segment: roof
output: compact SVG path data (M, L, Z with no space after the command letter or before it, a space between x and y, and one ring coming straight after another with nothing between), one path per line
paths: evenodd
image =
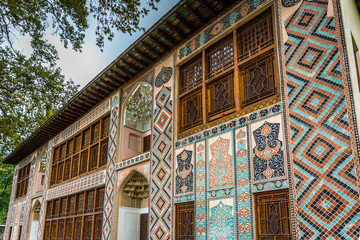
M11 153L3 159L3 163L12 164L16 164L54 137L84 115L96 105L106 98L113 92L120 87L125 84L140 76L153 66L153 64L159 60L169 52L179 46L208 24L216 19L238 1L231 0L181 0L157 22L122 53L108 66L102 71L50 118L36 130Z

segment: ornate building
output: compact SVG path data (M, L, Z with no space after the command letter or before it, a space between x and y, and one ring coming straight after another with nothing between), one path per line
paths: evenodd
M360 94L359 90L360 42L360 18L354 0L241 0L182 0L105 69L60 110L7 157L3 162L15 165L15 173L4 239L105 239L262 239L358 239L360 234L360 179L359 158Z

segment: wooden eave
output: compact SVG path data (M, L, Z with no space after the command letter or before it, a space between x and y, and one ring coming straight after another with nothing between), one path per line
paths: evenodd
M16 149L3 159L2 163L12 164L16 164L39 148L88 112L95 106L108 97L117 89L127 83L144 73L148 70L165 55L188 40L203 28L214 21L233 6L240 1L226 0L182 0L177 4L147 31L130 46L118 57L73 97L60 109L19 145ZM182 13L184 8L190 12L184 16ZM198 23L194 25L194 20Z

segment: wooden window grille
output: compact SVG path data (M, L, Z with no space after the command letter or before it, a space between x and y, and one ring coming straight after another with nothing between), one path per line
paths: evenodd
M56 234L57 238L55 239L59 240L63 240L64 238L65 221L65 220L66 219L60 219L59 221L58 219L57 230L57 236Z
M82 219L84 218L80 217L76 217L75 220L75 227L74 225L75 231L74 236L74 240L81 240L82 224Z
M61 161L65 159L66 155L66 144L62 144L64 145L61 145L60 152L60 157L59 161Z
M187 91L195 88L200 85L201 85L202 81L202 64L201 57L202 56L198 57L181 67L180 71L181 77L181 85L180 94L187 92Z
M80 151L81 145L81 135L77 136L75 138L74 150L74 153L78 153Z
M71 159L69 159L65 161L64 172L64 176L63 180L65 181L69 179L70 177L70 171L71 163Z
M188 203L176 204L176 222L175 239L178 240L190 240L195 239L195 232L194 215L195 217L194 210L194 204L195 203L192 202Z
M207 55L207 64L208 72L206 76L206 80L216 75L233 66L234 65L234 61L233 44L232 39L228 39L230 40L225 40L225 42L222 41L220 45L213 48L213 50L210 50Z
M106 139L102 141L101 144L100 161L99 166L101 166L106 165L107 161L108 144L108 139Z
M50 185L62 183L87 172L92 171L106 164L107 158L107 145L108 139L101 134L109 131L109 121L110 117L107 116L102 118L97 122L81 133L70 139L62 143L58 146L54 148L54 151L50 177Z
M62 163L59 163L58 167L57 178L57 183L58 183L62 182L63 176L64 162L60 162Z
M73 219L71 218L67 218L66 221L65 231L65 235L64 239L67 240L71 240L72 236L72 235Z
M67 147L67 153L66 157L68 158L69 157L73 154L74 148L74 139L72 139L68 142Z
M10 227L9 230L8 240L11 240L12 238L12 227Z
M101 136L102 139L106 137L108 137L109 133L110 123L110 118L109 116L107 117L102 121Z
M52 220L51 223L51 230L50 239L52 240L56 240L56 232L57 224L57 220Z
M96 168L98 164L98 151L99 145L93 145L95 146L91 147L90 154L90 170L92 170Z
M272 194L269 193L256 196L256 212L257 224L258 240L288 240L292 239L291 222L290 218L289 201L289 196L287 192L279 192Z
M234 74L230 73L213 82L207 86L208 108L208 117L213 117L219 114L223 113L228 110L234 108L235 104L234 97Z
M84 218L83 235L84 235L83 239L86 240L91 240L92 234L92 228L93 216L85 216Z
M248 105L265 98L270 96L276 94L275 78L274 73L274 55L275 54L271 53L259 59L255 59L255 60L246 65L241 68L241 76L243 80L244 99L243 102L244 106Z
M30 163L20 169L18 173L17 185L16 188L16 198L22 197L26 195L27 193L28 185L28 181L31 167Z
M46 240L50 240L50 233L51 223L50 221L46 221L45 223L44 230L44 238L42 239Z
M272 15L271 10L268 10L253 20L249 23L238 29L238 50L239 54L238 58L239 62L244 60L249 57L253 55L274 44L273 28L272 19Z
M95 143L99 140L100 134L99 136L100 132L100 122L92 126L91 131L91 144Z
M202 103L202 96L201 91L197 91L197 92L187 96L180 100L180 106L181 116L180 114L181 122L181 128L183 131L190 128L198 125L202 123L203 122Z
M88 149L84 150L81 154L80 161L80 174L82 174L86 172L87 172L88 158Z
M101 214L97 214L96 216L95 214L94 230L94 238L92 239L97 240L101 240L102 233L101 228L102 230L102 225L103 215Z
M64 239L68 240L79 239L86 240L96 239L100 240L101 239L104 196L104 187L96 188L72 195L48 201L47 204L45 220L45 230L43 239Z

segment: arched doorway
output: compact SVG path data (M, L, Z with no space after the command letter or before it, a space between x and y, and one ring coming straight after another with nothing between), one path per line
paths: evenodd
M123 109L123 120L121 144L121 160L123 160L131 158L146 152L150 150L151 123L152 109L152 88L149 84L142 83L133 88L125 102Z
M40 209L41 207L40 202L37 200L34 205L32 209L31 216L32 216L31 218L30 225L31 223L30 230L30 240L36 240L37 238L37 234L39 226Z
M118 226L118 230L117 239L122 240L143 240L147 239L148 225L148 207L149 187L148 180L140 173L134 170L127 178L123 183L119 191L119 205Z

